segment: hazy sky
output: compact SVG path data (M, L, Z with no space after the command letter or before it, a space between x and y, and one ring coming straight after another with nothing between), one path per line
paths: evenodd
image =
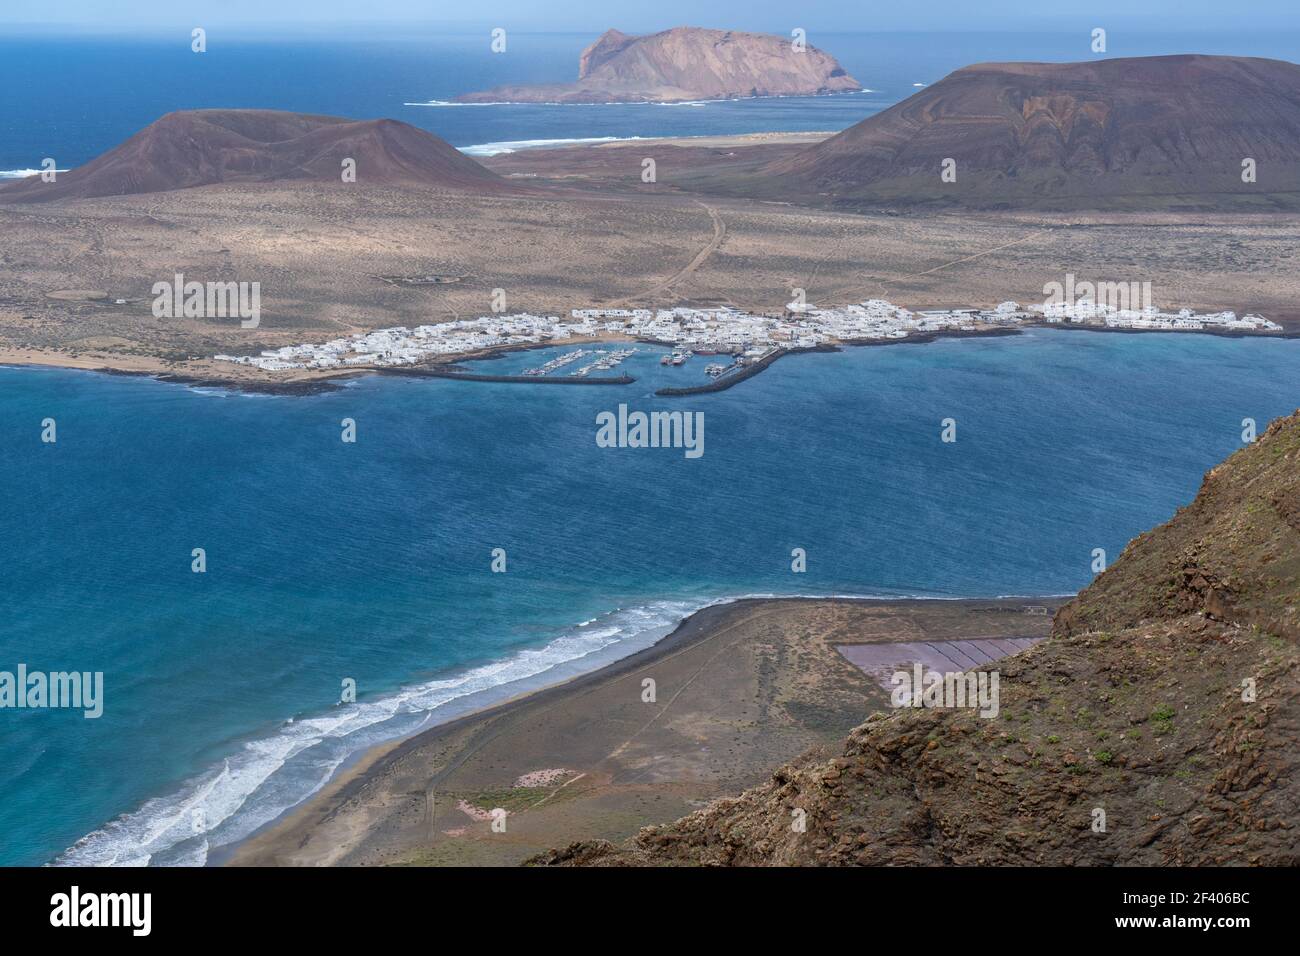
M633 33L683 24L787 33L794 26L823 30L1001 30L1042 27L1129 26L1173 32L1215 30L1230 32L1300 28L1300 0L974 0L905 0L901 2L864 2L860 0L483 0L448 2L437 0L48 0L44 2L0 1L0 27L36 24L64 25L75 29L144 32L181 26L242 26L258 30L318 30L349 22L493 24L515 29L598 32L612 25Z

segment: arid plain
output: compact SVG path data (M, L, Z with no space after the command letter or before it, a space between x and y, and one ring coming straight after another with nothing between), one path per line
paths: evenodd
M1035 111L1007 113L1008 135L1021 145L1022 120L1061 148L1058 166L1044 167L1038 150L1024 150L1026 166L979 171L999 156L997 148L966 152L982 207L935 204L935 162L921 162L912 203L882 201L870 174L854 190L835 192L844 176L877 162L876 121L862 150L819 152L824 133L644 140L505 154L475 164L443 141L406 124L254 111L189 111L167 115L42 194L38 182L0 189L0 361L95 368L255 389L308 390L324 379L372 373L367 366L265 371L212 358L335 339L355 332L520 312L562 316L572 309L723 305L776 314L801 292L814 305L835 306L880 297L910 309L1042 302L1049 282L1149 282L1157 308L1257 313L1300 333L1296 255L1300 216L1287 205L1297 190L1177 192L1148 193L1151 169L1130 177L1123 136L1091 136L1113 159L1122 204L1103 211L1044 211L1033 194L1023 203L986 204L1026 180L1079 175L1090 150L1062 132L1078 129L1076 110L1055 105L1046 129ZM1062 648L1073 610L1054 626L1055 599L877 602L821 599L741 601L700 611L660 643L601 670L369 750L310 799L209 861L242 864L439 864L604 861L645 824L664 824L700 808L706 821L741 803L721 798L749 787L777 787L819 765L864 718L893 729L883 687L852 662L894 653L887 644L1048 641L1005 663L1010 678ZM254 328L235 318L163 318L154 313L154 286L186 281L258 284L261 310ZM1078 793L1076 752L1061 755L1065 786L1039 772L1038 750L997 756L996 779L1027 763L1031 812ZM1179 555L1190 611L1217 621L1237 593ZM930 840L929 808L913 813L914 781L899 772L871 792L874 799L896 794L903 831ZM1009 827L982 820L940 862L956 862ZM1240 157L1226 153L1193 169L1214 186ZM948 123L920 127L921 145L948 153ZM1134 775L1114 784L1138 803L1147 781ZM937 754L943 743L904 735L902 745ZM1059 837L1013 859L1042 863ZM815 772L831 792L842 775L839 763ZM359 168L356 183L338 179L340 155ZM814 823L824 830L855 818L833 811ZM834 846L869 846L871 837L852 832ZM930 860L908 845L890 863ZM762 818L785 833L789 807ZM999 792L980 805L1000 810L1015 804ZM514 818L507 832L488 827L501 810ZM1289 529L1289 485L1275 508ZM1041 731L1054 730L1062 714L1044 711ZM1109 770L1115 753L1098 749L1095 763ZM651 673L664 697L641 695ZM1052 664L1051 678L1073 680L1069 667ZM1095 677L1076 668L1085 689Z
M722 796L765 781L783 760L812 761L871 713L889 709L887 691L848 661L841 647L900 646L890 642L1047 636L1050 616L1025 614L1024 600L922 601L749 599L706 608L684 621L674 633L651 647L583 677L456 720L399 743L373 749L311 799L236 848L226 862L241 865L508 865L576 839L625 839L645 825L670 821ZM506 834L494 833L485 821L497 806L511 814ZM643 680L656 680L660 696L653 704L643 700Z
M497 196L405 186L295 182L243 183L37 205L0 204L0 361L176 374L209 381L257 382L269 373L210 361L213 353L253 351L396 325L408 326L490 314L494 289L505 290L507 310L560 314L577 307L731 305L758 311L780 310L798 287L816 304L835 305L883 296L903 306L990 306L1004 300L1042 301L1044 284L1072 272L1082 280L1150 280L1158 306L1258 312L1293 329L1300 321L1300 217L1285 213L1035 213L893 210L843 212L758 200L718 198L697 190L701 174L766 162L817 137L769 136L652 141L520 152L489 159L487 166L522 188ZM151 313L152 286L177 274L201 281L247 281L261 284L262 316L258 329L242 329L237 319L158 319ZM645 158L656 160L657 183L641 182ZM442 276L438 284L407 285L398 277ZM303 371L278 380L299 380L329 373Z

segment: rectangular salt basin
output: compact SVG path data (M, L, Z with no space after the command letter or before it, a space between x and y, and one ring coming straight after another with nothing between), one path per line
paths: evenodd
M891 675L898 670L910 670L918 661L926 669L945 673L970 670L1025 650L1045 638L1041 637L1011 637L1007 638L978 638L949 641L916 641L837 645L837 649L845 658L879 683L886 691L892 688Z

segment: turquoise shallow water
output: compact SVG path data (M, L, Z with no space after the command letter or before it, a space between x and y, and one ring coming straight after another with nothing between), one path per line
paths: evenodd
M1072 592L1088 582L1093 547L1116 556L1126 542L1191 499L1205 470L1240 446L1242 418L1264 422L1297 406L1300 342L1036 330L1018 337L867 348L790 357L729 391L686 399L655 399L654 388L703 380L703 359L669 370L646 348L624 366L639 380L629 386L555 387L367 377L329 394L295 398L247 396L92 373L0 367L0 668L105 671L105 715L93 721L73 711L0 711L0 864L46 862L86 835L66 862L199 862L308 792L356 748L491 698L506 681L545 682L647 643L704 602L748 593L982 595ZM704 411L705 455L692 461L675 449L598 449L594 416L623 402L637 408ZM483 371L514 371L556 354L548 349L481 364ZM344 677L358 681L359 704L335 707ZM808 573L790 573L791 548L807 549ZM40 421L58 420L58 444L40 443ZM958 420L956 444L939 441L941 419ZM357 420L357 444L339 441L342 418ZM506 548L508 572L490 573L491 550ZM208 572L190 572L192 548L206 548Z

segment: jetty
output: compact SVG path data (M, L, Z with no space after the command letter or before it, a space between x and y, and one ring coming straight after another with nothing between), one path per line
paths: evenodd
M739 358L728 368L735 370L714 376L711 381L695 386L661 388L655 392L656 396L665 397L677 397L723 391L761 372L781 357L791 353L789 349L776 348L762 357L746 362Z
M591 353L584 349L577 349L552 359L538 367L526 369L523 374L529 376L545 376L551 372L564 367Z
M617 376L538 376L523 374L483 374L471 372L452 366L441 367L405 368L384 369L386 373L418 377L439 378L481 382L532 384L577 385L623 385L635 383L636 379L626 374Z

